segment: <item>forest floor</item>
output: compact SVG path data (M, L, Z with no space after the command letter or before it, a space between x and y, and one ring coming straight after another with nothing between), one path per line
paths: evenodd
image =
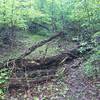
M72 66L73 64L73 62L72 62L70 63L70 65L66 65L67 69L68 67L68 72L69 72L67 77L66 80L66 84L68 85L69 89L66 94L66 96L64 100L100 100L100 87L96 85L99 85L100 83L100 81L98 80L89 79L85 77L84 77L82 69L83 66L81 64L79 67L75 68L71 67L71 66L71 63L72 63ZM77 61L77 59L75 59L74 62L75 64Z
M29 98L27 100L100 100L100 81L98 80L93 79L89 79L85 77L84 76L83 72L83 68L82 64L83 58L76 58L78 59L74 59L63 65L57 70L56 75L57 77L48 81L47 81L42 84L34 84L34 87L23 92L12 91L10 94L8 92L6 99L4 100L26 100L25 98ZM23 47L20 43L17 50L15 47L15 49L13 48L14 51L13 52L10 48L8 51L5 49L1 51L0 52L0 60L2 61L6 59L11 58L15 56L17 57L17 56L21 54L17 52L23 52L25 48L31 46L31 43L32 45L34 39L36 39L35 42L39 41L41 39L39 38L44 39L46 37L35 36L34 34L34 37L30 38L32 37L27 38L27 40L25 39L20 41L24 41L24 45ZM46 45L44 46L28 57L35 57L42 56L44 54L45 50L43 50L47 47ZM53 56L56 52L57 54L57 50L59 50L59 48L55 47L55 44L51 44L53 43L49 44L49 52L48 56L52 54ZM80 66L73 66L80 61L81 61ZM69 49L73 48L73 44L71 44L67 47L71 48ZM35 99L38 98L40 99Z
M82 71L82 67L80 64L80 66L75 68L74 66L73 68L73 64L77 63L81 58L79 58L74 60L69 62L69 63L64 65L62 69L60 68L56 74L58 73L58 77L54 79L52 79L41 84L34 84L34 86L30 89L27 90L25 94L24 92L22 96L22 93L17 92L13 93L10 94L10 99L6 99L9 100L26 100L23 98L28 97L29 99L30 100L36 100L32 98L36 98L37 97L42 99L36 99L37 100L100 100L100 89L99 91L100 87L98 85L100 84L99 81L100 80L93 80L85 78ZM61 73L61 69L62 70L64 69L63 73ZM43 99L44 98L46 99Z

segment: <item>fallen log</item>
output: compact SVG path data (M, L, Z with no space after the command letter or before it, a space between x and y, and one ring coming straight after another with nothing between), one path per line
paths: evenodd
M57 69L57 65L58 66L63 63L65 62L69 62L68 61L73 59L73 57L70 57L72 56L66 53L61 53L59 54L54 56L48 57L47 56L44 60L43 58L37 59L23 59L17 60L14 62L8 62L10 63L6 65L10 67L14 65L14 67L23 69L24 71L27 70L27 71L40 70L53 69Z
M49 38L39 42L36 44L34 44L29 48L19 57L16 59L22 59L29 55L30 54L34 51L39 47L40 47L49 42L58 37L62 36L63 34L63 32L60 32L55 35Z

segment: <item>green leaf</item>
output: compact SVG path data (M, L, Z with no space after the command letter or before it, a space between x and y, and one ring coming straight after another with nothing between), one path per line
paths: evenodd
M0 80L0 84L7 82L5 81L7 80L2 80L4 79Z
M39 98L35 96L34 99L35 100L39 100Z
M3 89L0 89L0 94L4 94L3 91Z
M1 73L1 76L6 76L8 74L6 73Z

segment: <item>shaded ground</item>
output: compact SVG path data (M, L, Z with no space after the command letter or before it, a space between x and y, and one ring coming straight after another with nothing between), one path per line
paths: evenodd
M32 98L36 97L35 96L39 98L42 98L38 100L43 100L44 96L46 99L47 100L100 100L100 85L99 87L100 81L98 80L93 80L85 78L82 71L82 67L81 65L79 66L73 66L78 64L75 63L80 63L78 62L83 60L81 58L75 59L73 59L75 60L71 61L63 66L63 68L58 69L57 73L56 71L56 76L58 76L54 79L51 79L42 83L43 84L36 84L32 83L34 84L32 88L30 88L27 90L23 90L23 92L18 93L20 92L13 91L10 95L10 99L6 99L9 100L26 100L23 98L27 97L31 99L28 100L36 100Z
M28 100L35 100L34 97L36 97L41 98L38 100L43 100L44 96L46 99L44 100L100 100L100 80L92 79L85 78L82 71L82 58L77 58L79 59L75 59L71 61L70 61L62 66L58 69L55 75L55 77L56 78L45 81L40 84L34 84L33 82L33 86L34 87L30 88L29 84L27 84L28 88L26 88L22 86L21 89L16 89L9 92L8 90L7 96L5 100L25 100L26 97L27 99ZM54 54L50 51L52 51L52 47L51 49L50 47L49 54ZM77 65L76 67L77 63L81 64L78 67ZM40 51L46 47L46 46L41 49L38 50ZM73 48L73 45L68 47ZM35 56L34 53L30 56ZM57 47L54 51L58 50ZM22 46L20 50L22 50L23 52ZM31 44L32 42L32 41L28 43ZM39 55L43 55L43 53ZM4 54L3 57L1 54L2 58L3 58ZM28 81L27 78L26 80ZM53 47L55 48L55 46ZM36 51L35 53L37 53ZM9 54L9 51L8 52Z
M69 71L69 72L68 76L66 80L66 84L67 84L69 88L69 92L68 90L66 94L66 99L64 100L100 100L100 87L96 86L97 84L100 85L100 81L94 80L86 79L82 73L83 73L82 70L82 66L81 66L77 68L70 68L72 67L65 65L68 67ZM75 62L77 62L76 60Z

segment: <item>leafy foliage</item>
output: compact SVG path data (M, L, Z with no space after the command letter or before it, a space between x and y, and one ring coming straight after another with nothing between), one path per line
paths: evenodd
M0 72L0 99L3 100L4 99L4 95L6 91L5 83L6 84L8 82L10 73L8 70L9 69L3 68L5 69L1 69Z
M80 22L81 26L82 27L86 27L91 25L92 28L92 21L98 22L99 18L98 12L100 8L98 7L99 1L89 0L81 0L83 1L75 0L58 0L60 1L56 0L52 1L53 0L36 0L38 1L32 0L0 0L1 3L0 8L1 8L0 11L0 23L2 23L7 24L11 26L12 24L19 27L23 27L23 28L27 27L27 22L31 21L29 20L41 23L55 24L57 28L58 31L60 27L60 29L64 26L60 24L64 24L65 25L68 20L76 22ZM61 19L63 20L60 20Z
M92 54L91 54L89 59L87 59L87 60L84 64L84 70L85 74L89 77L99 77L100 71L100 66L99 68L100 62L100 58L99 60L100 56L100 49L99 51L100 47L98 42L100 41L97 41L97 37L99 37L99 32L95 34L94 34L93 38L94 46Z

